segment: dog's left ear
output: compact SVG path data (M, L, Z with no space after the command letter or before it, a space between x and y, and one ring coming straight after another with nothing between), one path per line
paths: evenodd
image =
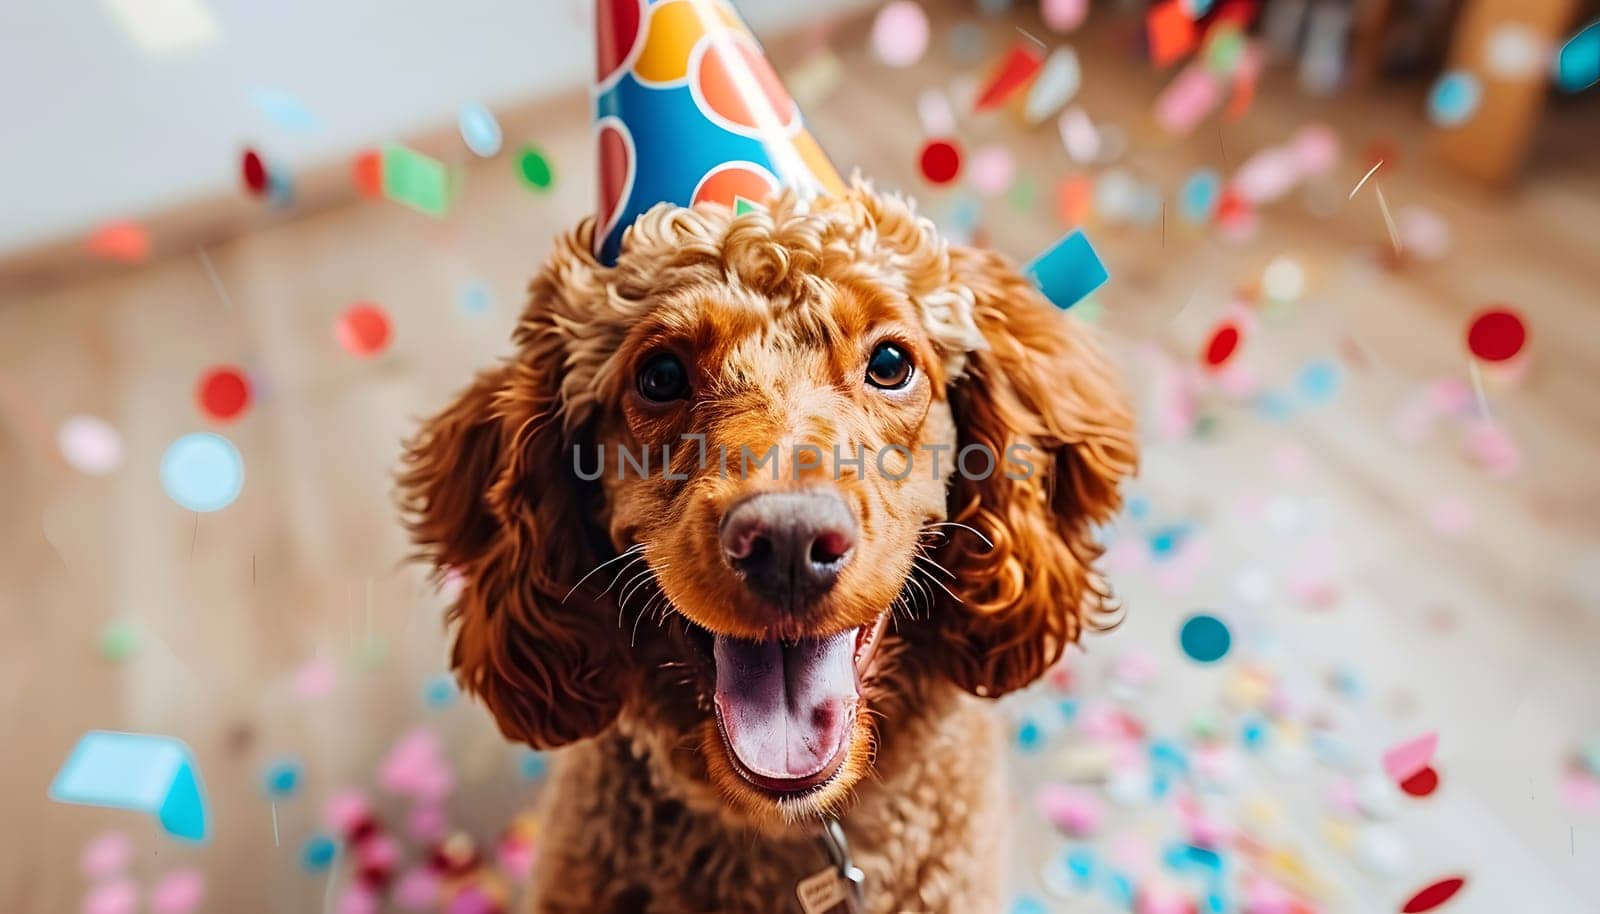
M928 634L936 641L937 665L969 692L994 697L1027 685L1055 663L1086 627L1104 627L1115 620L1116 608L1108 586L1092 565L1104 551L1094 538L1093 527L1112 518L1120 507L1119 482L1137 468L1133 417L1109 363L1081 326L1051 305L1002 258L991 252L956 248L950 258L957 281L973 291L974 319L988 347L971 353L965 373L949 391L961 449L980 444L996 457L994 472L978 479L955 473L949 493L949 518L978 530L992 545L981 542L972 532L949 527L939 558L957 579L951 586L961 601L946 600Z

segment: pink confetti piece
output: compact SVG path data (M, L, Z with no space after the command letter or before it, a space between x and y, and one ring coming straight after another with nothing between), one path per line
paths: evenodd
M324 697L332 691L337 683L337 668L329 661L322 658L313 658L300 667L294 674L293 689L298 697L309 700Z
M206 884L204 875L197 870L185 868L173 871L160 879L152 889L150 896L150 907L152 914L191 914L198 909L205 897Z
M97 881L106 880L118 875L127 867L132 855L132 844L124 833L117 831L109 831L101 834L92 839L85 847L80 858L80 870L89 879Z
M1432 731L1396 745L1385 751L1382 760L1385 771L1394 782L1398 783L1406 780L1431 764L1438 745L1438 735L1436 731Z
M138 905L138 887L130 880L121 879L94 887L85 897L81 909L83 914L134 914Z
M468 886L452 899L446 910L446 914L494 914L495 906L494 901L481 890L474 886Z
M981 195L992 197L1004 193L1010 186L1015 176L1015 163L1009 150L1001 145L990 145L976 151L971 158L968 167L968 176L973 186Z
M347 833L371 815L371 806L365 795L358 790L351 788L339 791L329 798L324 808L324 820L330 829L340 834Z
M400 878L393 890L393 899L404 911L422 911L434 908L438 904L441 886L438 876L425 867L418 866L406 871Z
M362 884L355 884L347 887L340 897L337 907L338 914L379 914L380 908L380 899L376 891Z
M1180 136L1189 134L1221 104L1224 94L1223 85L1216 75L1200 64L1191 64L1162 93L1156 103L1156 119L1161 128L1169 133Z
M1474 525L1475 515L1471 505L1464 500L1457 497L1447 497L1434 505L1429 513L1430 524L1439 534L1450 537L1458 537L1466 534Z

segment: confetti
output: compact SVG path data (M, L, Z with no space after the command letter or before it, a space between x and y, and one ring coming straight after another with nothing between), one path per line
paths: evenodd
M1430 120L1437 125L1449 127L1458 126L1468 121L1476 112L1481 101L1482 89L1476 77L1465 71L1455 70L1443 74L1434 84L1429 94L1428 105Z
M1220 177L1215 171L1208 169L1200 169L1190 174L1185 180L1180 190L1180 215L1187 221L1197 224L1203 224L1210 220L1217 207L1222 186Z
M125 620L115 620L102 631L99 646L101 655L107 660L114 663L121 662L133 656L138 650L140 639L140 629L135 623Z
M884 64L893 67L909 67L923 57L929 41L930 29L928 18L921 5L913 0L895 0L882 8L874 19L870 34L871 45L876 56Z
M1041 123L1056 113L1076 95L1081 85L1082 74L1078 55L1069 47L1059 47L1049 55L1029 90L1024 103L1023 114L1028 123Z
M1437 789L1439 782L1439 777L1435 769L1431 767L1425 767L1412 776L1400 782L1401 789L1407 794L1414 797L1421 798L1431 795Z
M251 399L251 385L243 371L234 366L224 365L208 369L201 377L197 385L196 398L202 415L212 421L222 423L230 422L238 418L248 409Z
M1035 802L1042 817L1067 835L1080 839L1089 837L1098 831L1105 817L1105 806L1096 794L1082 788L1052 784L1042 787Z
M127 868L133 853L132 843L125 834L119 831L110 831L97 836L86 845L80 858L80 870L89 879L98 881L107 880L118 875Z
M190 914L198 909L205 897L206 885L204 875L197 870L185 868L173 871L158 881L151 891L150 898L151 914Z
M383 146L381 162L381 178L382 194L387 198L421 212L437 217L443 217L449 209L452 193L450 175L445 165L436 159L397 144Z
M325 835L318 834L308 838L302 848L300 860L302 868L311 873L316 873L326 870L332 863L337 853L337 845L332 839Z
M1093 203L1094 185L1088 177L1073 176L1061 179L1056 188L1056 203L1058 215L1064 225L1069 228L1076 228L1088 222Z
M482 158L490 158L498 154L502 146L502 133L500 125L488 108L478 103L466 103L461 106L458 113L458 128L463 141L471 152Z
M549 162L539 150L532 146L524 146L517 153L517 174L526 186L538 191L548 190L553 185L553 172Z
M937 186L946 185L954 181L961 171L961 152L952 140L932 139L924 144L918 157L919 169L925 180Z
M1514 358L1523 350L1527 336L1525 324L1517 312L1507 307L1493 307L1477 312L1469 323L1467 334L1467 344L1470 352L1477 358L1487 362L1504 362Z
M134 882L125 878L93 887L85 897L82 907L82 914L135 914L138 907L138 888Z
M1073 160L1080 163L1092 163L1100 156L1101 136L1086 112L1081 108L1075 106L1067 109L1058 120L1058 126L1064 149Z
M968 167L968 176L973 187L981 194L988 197L998 196L1007 190L1015 179L1016 165L1007 147L997 144L982 148L975 152Z
M339 317L335 326L335 336L340 345L350 354L360 358L369 358L385 352L391 342L392 330L388 315L381 307L372 303L357 303L346 309Z
M1089 10L1089 0L1044 0L1041 4L1041 15L1048 28L1060 33L1068 33L1080 27L1086 18Z
M1199 613L1191 616L1185 621L1180 631L1180 646L1186 655L1197 662L1209 664L1217 662L1226 656L1231 648L1232 636L1226 624L1221 619L1209 614Z
M113 473L122 466L124 449L121 437L109 423L95 416L79 415L65 419L57 429L56 445L63 458L73 469L90 476L104 476Z
M227 508L238 496L243 488L244 468L242 458L232 442L223 436L207 432L196 432L183 435L168 446L161 459L160 476L165 491L172 500L185 509L199 513L207 513Z
M1234 324L1225 322L1217 326L1213 331L1204 349L1203 362L1207 367L1215 369L1223 365L1235 354L1241 339L1240 332Z
M937 88L930 88L922 91L918 96L917 105L919 120L925 136L934 137L949 136L954 134L956 127L955 114L945 93Z
M252 99L257 109L278 127L291 132L308 132L316 129L320 126L317 118L294 96L285 90L273 88L258 88L252 91Z
M1262 276L1262 290L1269 299L1278 302L1293 302L1299 299L1305 291L1306 281L1305 271L1297 260L1280 256L1271 261L1265 269Z
M1449 877L1427 886L1416 893L1401 907L1402 914L1419 914L1436 909L1448 902L1461 890L1465 883L1464 877Z
M1556 83L1563 91L1574 93L1584 90L1600 82L1600 20L1596 20L1567 40L1556 55Z
M1485 45L1485 66L1492 75L1504 80L1518 80L1532 78L1541 71L1546 53L1541 40L1534 31L1524 24L1516 22L1503 22L1495 27Z
M1108 281L1109 273L1088 239L1081 229L1076 229L1024 267L1022 271L1050 301L1062 310L1070 309Z
M47 795L56 802L137 810L156 817L169 834L190 841L203 841L207 833L207 820L202 789L189 748L180 741L169 737L93 730L81 738L51 784Z
M1341 382L1341 372L1337 363L1325 359L1309 363L1302 368L1297 378L1296 385L1302 397L1313 403L1324 403L1330 401L1337 395Z
M297 791L303 775L303 766L296 760L289 757L272 762L263 773L262 780L263 789L269 798L278 799L286 799L292 797Z
M1429 765L1437 749L1438 741L1438 732L1428 732L1405 742L1396 745L1385 751L1383 758L1383 765L1386 773L1396 782L1401 782L1411 777Z
M1158 67L1163 68L1181 59L1194 50L1199 41L1199 33L1195 23L1177 0L1164 0L1150 8L1145 18L1147 39L1151 60Z
M1019 41L1012 46L980 91L974 105L974 110L980 112L992 110L999 107L1028 84L1042 67L1043 59L1037 46L1027 41Z
M381 152L368 150L360 153L352 160L352 176L353 182L363 197L376 198L383 196L383 156Z
M246 149L243 153L241 159L241 180L247 192L254 196L263 196L267 193L269 184L267 170L261 157L254 149Z
M1221 104L1223 97L1223 84L1215 74L1200 66L1190 66L1182 71L1156 100L1156 119L1160 127L1168 133L1178 136L1188 135Z
M1302 173L1299 158L1292 147L1267 147L1253 155L1241 165L1232 182L1232 188L1243 199L1254 204L1266 204L1280 199L1300 183Z
M151 246L149 235L143 226L133 221L121 220L102 224L91 233L87 241L87 248L91 254L109 260L132 264L141 263L149 257Z

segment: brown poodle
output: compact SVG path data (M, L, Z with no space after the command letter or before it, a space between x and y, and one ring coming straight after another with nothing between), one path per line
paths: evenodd
M1035 681L1082 632L1116 618L1092 529L1119 508L1118 482L1136 466L1132 419L1105 360L1078 325L1055 310L998 254L946 245L906 202L859 184L846 194L802 203L787 195L752 213L656 206L630 229L615 268L592 257L593 220L562 239L532 285L511 360L486 372L410 444L401 481L409 524L431 563L461 575L453 662L463 686L484 701L507 736L540 748L568 746L546 791L535 912L800 912L797 884L831 863L821 824L837 816L863 878L863 911L983 912L999 907L1004 823L1001 732L990 700Z

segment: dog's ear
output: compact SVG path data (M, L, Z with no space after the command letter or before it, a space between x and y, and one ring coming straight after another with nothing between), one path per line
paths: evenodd
M950 519L975 529L990 545L969 531L950 526L939 560L955 574L958 601L946 600L931 631L939 664L961 687L980 695L997 696L1029 684L1053 664L1085 628L1103 628L1116 620L1110 589L1092 565L1103 551L1094 538L1094 525L1108 521L1120 507L1119 482L1135 470L1137 457L1132 416L1112 370L1083 327L1054 308L1002 258L990 252L956 249L950 255L957 281L973 292L975 322L987 346L971 353L964 375L953 383L950 394L961 449L980 444L996 457L994 471L983 478L952 477L949 499Z
M517 331L518 353L510 362L482 374L453 404L425 424L407 446L399 481L403 509L414 540L439 571L459 577L462 589L449 615L456 628L452 662L463 688L484 700L505 735L540 748L556 747L594 734L612 723L622 703L625 663L615 611L597 602L592 592L569 593L607 547L590 525L592 489L573 473L568 446L575 434L565 410L558 373L563 363L563 327L583 306L569 299L577 285L565 282L574 258L581 263L586 242L567 238L531 288L532 299Z

